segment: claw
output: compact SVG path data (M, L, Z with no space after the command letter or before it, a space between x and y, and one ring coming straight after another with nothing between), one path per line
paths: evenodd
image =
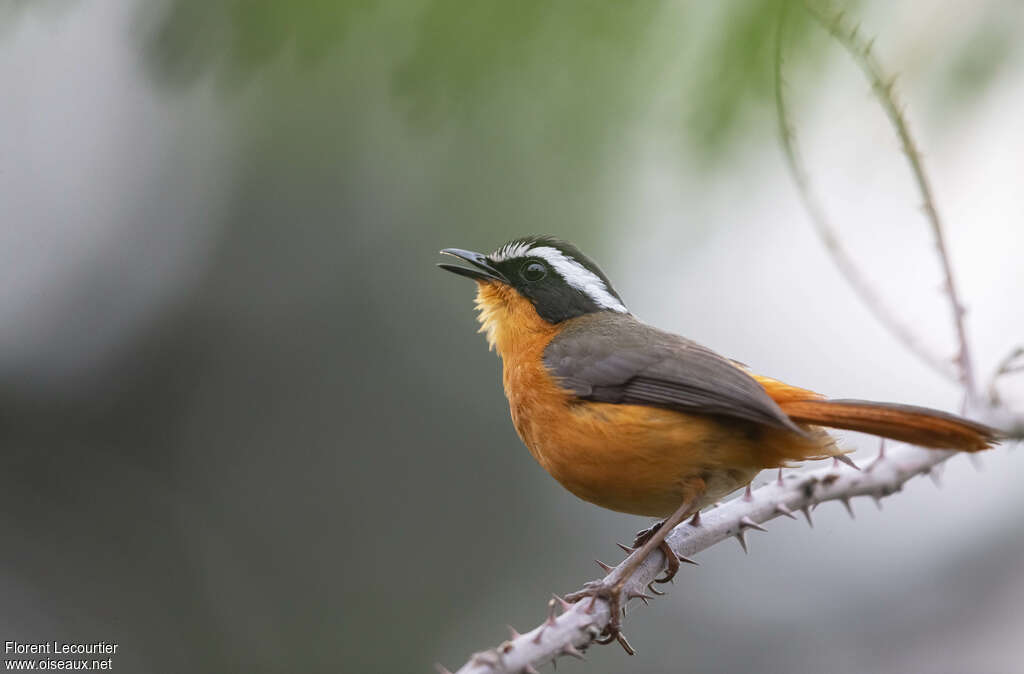
M615 638L619 643L628 655L635 655L636 651L630 645L625 636L621 631L616 631Z
M654 581L647 584L648 590L653 594L657 596L663 596L667 594L667 593L661 591L654 587Z
M648 601L654 599L654 597L641 592L630 592L627 596L627 600L637 598L644 602L645 605L648 605Z
M681 562L696 566L700 566L700 563L690 558L686 557L682 555L676 555L677 559Z
M667 583L673 579L679 568L679 563L678 558L667 542L662 541L659 548L665 558L666 570L664 577L655 578L654 582L663 583Z

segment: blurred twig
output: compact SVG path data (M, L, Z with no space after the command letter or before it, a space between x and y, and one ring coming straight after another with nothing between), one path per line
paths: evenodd
M789 2L784 2L781 6L777 29L775 64L775 97L780 136L789 169L806 208L817 231L840 271L879 321L913 353L945 377L959 381L970 400L975 397L975 381L964 321L964 307L955 283L942 225L922 160L901 109L896 102L894 91L895 77L887 79L872 50L873 41L862 39L858 26L844 28L844 14L840 12L830 15L809 3L803 3L806 9L851 55L871 82L872 88L898 135L923 201L922 209L932 229L944 275L944 288L951 304L959 347L956 358L957 368L952 368L949 360L931 351L872 286L843 245L811 187L807 171L796 146L794 131L789 121L784 95L784 83L782 75L782 33Z
M998 380L1003 377L1017 373L1024 373L1024 346L1018 346L1006 355L997 366L990 380L988 391L989 400L991 405L997 406L1001 404L1001 398L997 386Z

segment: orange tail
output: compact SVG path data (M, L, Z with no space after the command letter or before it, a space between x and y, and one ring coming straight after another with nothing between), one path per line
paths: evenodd
M959 450L973 452L989 448L1000 439L1000 432L989 427L951 414L931 409L907 405L856 400L797 399L780 396L781 400L777 400L782 410L796 422L862 432L930 448Z

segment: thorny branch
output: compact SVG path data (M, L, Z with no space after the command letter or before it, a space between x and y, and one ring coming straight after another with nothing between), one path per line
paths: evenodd
M863 40L858 25L848 28L844 27L844 15L841 11L830 16L812 3L804 2L804 7L848 52L872 84L872 89L898 135L922 199L922 209L931 227L944 276L944 289L950 301L954 325L959 345L959 349L955 359L959 370L959 378L968 401L974 401L976 394L976 384L964 320L966 310L956 285L942 223L936 205L930 182L925 171L921 155L911 134L905 117L895 98L895 77L886 79L883 69L872 51L873 40Z
M822 502L839 501L853 517L852 498L870 496L880 508L882 499L901 490L904 484L915 476L929 474L937 479L936 468L957 452L927 450L906 446L893 450L884 447L871 464L859 471L834 461L831 467L810 472L779 473L776 480L714 509L702 513L674 530L666 540L682 561L694 562L690 557L728 538L734 538L747 551L746 534L750 531L767 531L762 525L779 517L795 518L800 512L813 527L811 510ZM608 605L605 601L586 599L570 605L556 596L549 603L548 617L542 624L522 634L512 631L511 638L494 649L475 654L456 674L482 674L528 673L563 656L583 657L581 652L599 635L609 620ZM659 593L651 583L665 565L661 554L653 554L629 580L623 591L622 605L635 598L646 603ZM608 567L609 577L616 569ZM439 672L448 672L439 666Z
M813 527L811 512L818 504L838 500L853 518L852 498L869 495L881 509L881 500L901 490L904 484L917 475L929 475L937 482L939 466L957 452L918 449L906 446L887 452L884 442L877 457L862 471L845 467L836 460L830 468L784 475L780 469L776 480L720 506L694 516L690 521L675 528L666 541L682 562L697 564L690 557L726 539L735 537L746 553L748 530L766 531L762 524L779 517L795 518L800 511ZM963 318L964 310L954 279L942 227L920 156L892 92L894 80L886 80L871 50L871 42L860 39L858 28L844 29L842 12L831 17L805 3L806 9L851 53L871 82L876 95L899 136L924 203L923 208L934 234L945 278L945 290L951 302L959 347L957 371L952 371L947 361L925 349L909 327L900 321L868 283L842 245L810 187L807 173L797 151L782 95L780 18L776 58L776 101L780 130L789 168L819 233L840 269L878 319L912 351L950 379L959 380L966 393L965 406L977 407L974 376ZM605 600L590 598L571 604L556 595L548 602L548 615L542 624L523 634L510 627L510 638L494 649L476 653L456 674L534 674L537 668L564 656L584 659L583 651L601 634L609 619L609 606ZM626 583L621 600L623 606L636 598L648 604L659 592L652 583L666 563L660 553L651 555ZM979 413L994 425L1012 428L1011 438L1024 439L1024 420L999 407L989 407ZM993 380L1022 368L1017 362L1024 348L1011 353L999 367ZM599 563L609 576L614 576L618 568ZM993 382L990 401L993 406L999 405ZM448 670L438 664L438 672L448 674Z
M819 236L840 272L872 313L907 349L947 379L957 382L958 374L951 361L930 349L900 317L899 313L891 307L861 271L850 253L843 244L836 229L829 219L821 202L812 188L808 172L798 149L794 129L790 123L784 96L784 84L782 74L782 35L788 2L783 2L777 26L774 81L776 112L780 137L789 171L803 203Z

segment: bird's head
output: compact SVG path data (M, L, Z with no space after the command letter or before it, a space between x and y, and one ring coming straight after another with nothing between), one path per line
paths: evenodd
M444 249L440 253L458 258L471 266L439 264L441 268L476 281L478 285L477 304L483 331L487 333L489 344L502 352L506 343L522 331L549 331L563 321L590 313L605 311L629 313L624 304L601 269L571 243L548 236L529 236L508 242L488 255L454 248Z

